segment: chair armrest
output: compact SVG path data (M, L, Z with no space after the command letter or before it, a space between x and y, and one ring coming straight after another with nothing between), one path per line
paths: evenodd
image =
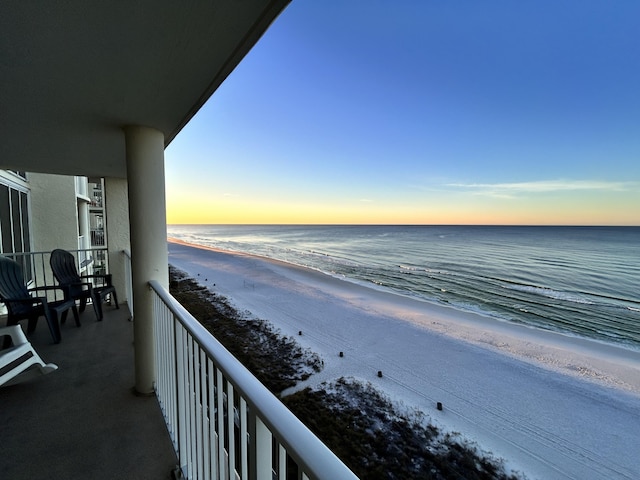
M23 303L27 304L40 303L47 304L47 299L43 297L23 297L21 298L4 298L3 297L2 302Z
M11 325L13 326L0 327L0 337L5 336L10 336L12 341L13 346L17 346L28 343L27 339L22 329L19 325Z
M58 290L62 290L64 288L60 286L35 286L37 287L32 287L28 289L29 292L46 291Z
M79 286L86 285L90 290L91 286L88 284L81 283L79 284L73 284L53 286L43 286L33 287L28 289L29 292L48 291L60 291L65 298L66 298L69 293L69 287L74 286ZM56 294L54 298L58 298ZM49 301L46 298L45 301Z
M103 279L107 286L111 286L112 284L112 274L94 274L90 275L82 275L81 278L87 278L89 279L94 278L99 279Z
M74 282L72 283L68 283L60 286L66 287L69 286L89 286L89 288L92 284L89 282Z
M56 286L40 287L35 287L28 289L30 290L28 291L41 289L46 290L59 289L66 290L70 287L81 286L86 286L90 288L92 286L91 283L87 282L74 282L72 283L68 283L60 284Z

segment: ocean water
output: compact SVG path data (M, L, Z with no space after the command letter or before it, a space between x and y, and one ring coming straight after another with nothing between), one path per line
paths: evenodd
M640 227L442 226L357 226L169 225L167 235L190 243L259 255L314 269L367 286L487 315L497 319L594 339L640 350Z

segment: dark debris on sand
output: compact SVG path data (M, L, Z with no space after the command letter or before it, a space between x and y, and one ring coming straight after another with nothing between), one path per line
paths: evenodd
M325 384L315 389L306 388L282 399L283 403L306 425L362 480L465 479L485 479L518 480L516 475L506 473L501 463L480 453L474 446L466 444L453 435L443 434L435 427L427 424L419 413L401 414L391 401L369 384L342 378L330 384ZM301 348L292 337L282 336L266 321L252 318L235 310L225 298L212 292L175 268L170 267L170 293L266 386L276 395L322 369L322 361L317 354Z

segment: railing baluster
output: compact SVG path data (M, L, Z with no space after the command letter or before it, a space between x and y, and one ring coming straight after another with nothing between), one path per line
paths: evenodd
M210 465L209 430L209 401L207 384L208 362L205 352L200 349L200 373L201 395L201 404L202 416L200 425L201 433L201 438L202 444L200 449L203 455L202 462L202 478L210 478Z
M193 360L194 364L193 381L194 393L193 397L194 413L195 440L194 457L194 478L203 478L203 458L204 452L202 447L203 443L203 433L202 429L203 417L203 408L201 392L201 371L202 367L200 363L200 348L194 341L193 346Z
M209 414L209 445L210 461L209 478L214 479L218 477L217 446L217 439L215 415L216 404L215 389L215 371L213 361L209 358L207 362L208 366L208 380Z
M259 417L255 417L255 433L254 431L256 446L256 480L272 480L272 473L273 469L272 462L272 434Z
M247 404L245 399L241 396L239 405L240 427L239 439L240 443L241 466L240 475L241 480L248 480L249 476L248 463L248 444L249 440L247 424Z
M189 478L195 478L196 472L194 465L197 461L196 456L196 444L195 440L196 434L196 415L197 409L194 388L194 381L195 371L194 362L196 361L194 353L194 339L190 335L188 338L188 376L187 374L188 381L189 419L189 450L190 454L189 459Z
M279 453L278 462L278 478L282 480L286 480L287 476L287 470L286 459L287 461L286 449L278 442L278 455Z
M225 470L225 453L224 448L225 444L224 421L224 402L223 379L222 371L216 368L217 390L216 394L217 402L217 421L218 443L218 453L217 451L219 470L219 479L226 479Z
M229 476L231 479L235 479L235 470L236 472L235 463L236 452L235 443L235 421L234 398L234 392L233 385L228 382L227 385L227 418L228 440L228 466Z

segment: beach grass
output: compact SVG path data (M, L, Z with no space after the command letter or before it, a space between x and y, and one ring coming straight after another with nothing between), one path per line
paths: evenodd
M435 426L429 424L419 412L405 412L372 386L352 379L341 378L315 389L307 388L282 398L283 403L306 425L361 479L503 479L514 480L518 478L515 474L506 472L500 461L494 459L454 435L440 432ZM268 321L254 318L248 313L235 310L226 298L211 291L179 270L170 267L170 290L173 296L271 391L276 395L321 370L323 363L318 355L299 346L294 338L282 335L272 327Z

